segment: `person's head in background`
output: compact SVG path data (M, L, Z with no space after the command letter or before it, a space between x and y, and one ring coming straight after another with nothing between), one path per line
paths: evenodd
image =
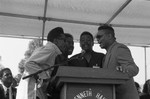
M114 29L110 26L106 25L102 25L104 26L100 26L98 29L98 32L96 36L97 40L100 45L100 46L102 49L106 49L107 50L114 41L115 43L116 37L115 39L115 34Z
M68 57L68 55L71 55L74 49L74 43L73 39L74 39L72 35L68 33L65 33L66 41L66 48L67 46L66 51L66 57Z
M0 71L3 67L4 69L4 67L2 63L2 56L0 56Z
M57 27L53 29L48 33L47 40L48 42L52 42L53 43L59 48L62 53L65 53L66 49L66 41L64 31L62 27Z
M148 94L150 95L150 79L146 81L143 87L143 93Z
M23 59L27 59L30 58L31 54L32 56L33 50L28 49L27 52L26 50L24 56L26 57Z
M141 94L141 88L139 84L140 83L135 82L135 85L139 94Z
M7 88L11 86L14 80L12 74L11 70L8 68L4 68L0 70L0 79L3 85L7 87Z
M33 39L29 42L28 49L29 50L31 50L32 54L34 50L42 46L43 46L42 39L38 38L34 39Z
M91 52L93 50L94 40L93 36L90 32L86 31L82 32L82 34L80 36L80 46L83 51L87 52Z
M26 60L24 59L22 59L18 64L19 73L22 74L23 73L25 69L24 65Z

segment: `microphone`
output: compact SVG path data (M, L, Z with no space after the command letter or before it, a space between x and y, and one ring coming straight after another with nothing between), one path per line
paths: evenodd
M68 59L67 58L67 62L69 62L73 60L80 60L84 58L84 54L86 53L85 50L82 50L79 56L78 54L76 57L76 55Z

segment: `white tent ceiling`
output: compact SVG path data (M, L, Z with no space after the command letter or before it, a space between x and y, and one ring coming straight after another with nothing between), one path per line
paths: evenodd
M78 40L80 35L83 31L89 31L95 35L97 31L98 26L104 24L109 24L113 26L115 30L117 38L117 41L121 42L121 43L140 46L149 46L150 44L150 11L149 13L150 7L150 0L0 0L0 36L12 36L24 38L29 37L42 37L42 36L46 37L48 32L53 28L59 26L63 27L65 32L73 34L75 40Z

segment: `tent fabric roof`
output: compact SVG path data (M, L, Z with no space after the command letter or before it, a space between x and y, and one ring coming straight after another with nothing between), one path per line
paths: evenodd
M115 30L116 36L118 41L125 44L140 46L149 46L150 44L150 15L149 11L150 7L150 0L0 0L0 36L12 36L24 38L29 37L46 37L48 32L53 28L59 26L63 27L65 32L70 33L74 36L74 39L78 41L80 34L84 31L88 31L95 35L97 31L98 26L99 26L103 24L109 24L113 26Z

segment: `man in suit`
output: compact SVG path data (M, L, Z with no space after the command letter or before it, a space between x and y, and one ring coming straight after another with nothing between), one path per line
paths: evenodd
M12 73L10 69L8 68L4 68L0 70L0 78L1 82L0 87L0 99L15 99L16 97L16 90L17 92L16 88L12 87L13 81Z
M104 54L102 53L100 53L93 51L94 40L93 36L90 32L86 31L84 31L80 36L80 46L82 50L82 52L78 54L77 54L70 58L69 66L70 65L77 66L81 65L79 66L88 67L93 67L91 68L96 67L101 68L102 66L102 61L104 57Z
M58 55L57 56L55 60L55 64L61 64L63 66L68 66L68 59L69 61L68 56L71 55L74 49L74 45L73 36L71 34L67 33L65 33L66 43L66 49L62 54ZM59 99L60 95L60 90L56 90L55 88L56 87L50 84L52 83L49 83L47 90L48 94L52 97L47 98L50 99ZM53 71L53 72L51 76L53 77L56 73L58 69L59 68L55 68Z
M68 65L67 59L68 60L69 59L68 56L71 55L74 49L74 43L73 39L74 39L72 35L68 33L65 33L66 43L66 49L62 54L57 56L55 60L55 64L61 64L62 62L62 65L66 65L64 66Z
M66 45L67 47L65 55L68 60L68 56L71 55L74 49L74 40L73 42L74 39L72 35L68 33L65 33L66 41Z
M103 65L103 68L111 69L115 71L115 70L119 71L123 73L127 73L130 79L123 84L116 86L116 99L139 99L139 96L134 83L133 77L137 75L139 71L139 69L135 63L131 55L131 53L129 49L126 45L119 43L116 41L114 29L110 26L106 25L102 26L101 25L98 29L98 32L96 37L98 42L99 43L101 48L106 49L107 52L106 55Z

